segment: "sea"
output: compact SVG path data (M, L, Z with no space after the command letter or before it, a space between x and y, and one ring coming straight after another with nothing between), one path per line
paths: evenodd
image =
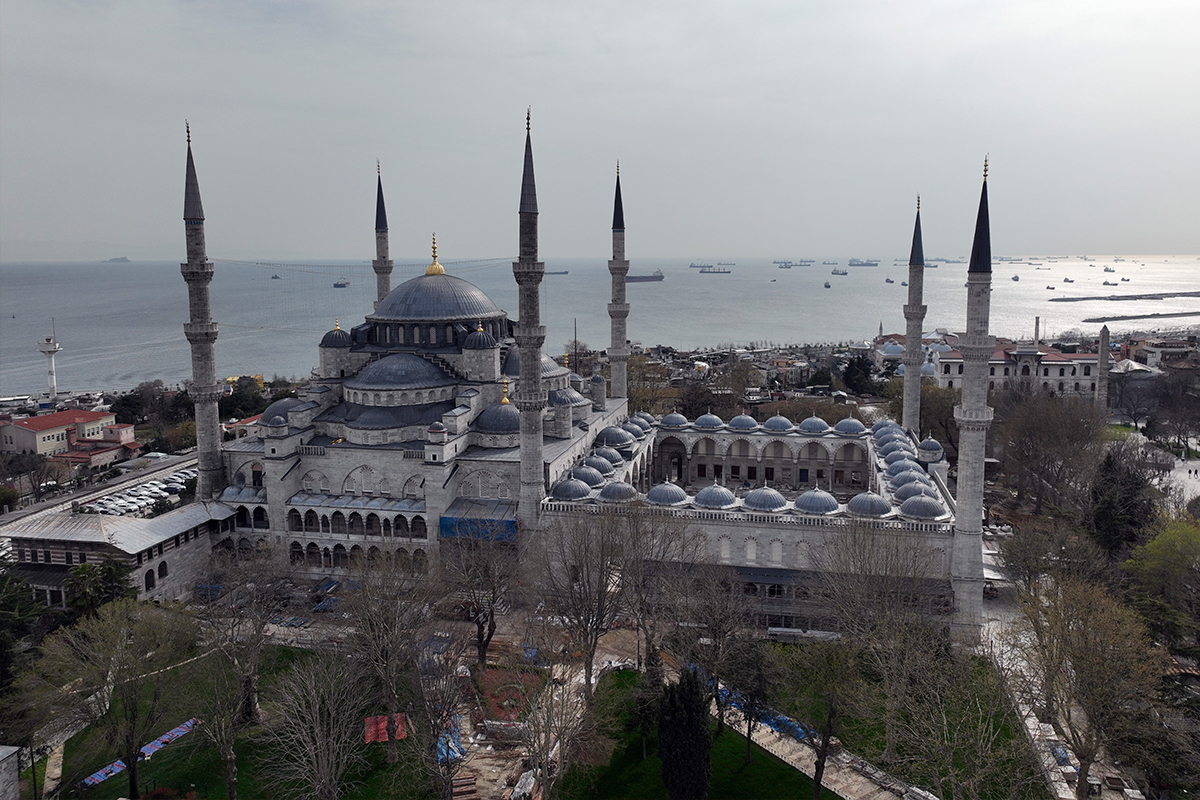
M54 335L63 348L55 360L59 390L119 391L156 378L173 387L190 376L190 352L182 330L187 317L187 291L177 262L83 263L0 263L0 396L40 393L47 388L47 361L35 348L44 337ZM906 329L901 309L907 298L907 258L881 259L878 266L849 266L847 256L824 256L785 270L768 259L725 257L729 274L701 274L690 258L632 258L631 275L663 271L664 281L627 284L629 338L648 347L659 343L687 350L751 344L811 344L861 341ZM373 309L375 278L368 261L258 262L213 259L212 312L220 331L216 345L219 376L307 377L318 362L317 342L337 322L345 329L360 323ZM1200 326L1200 297L1114 301L1050 302L1058 298L1200 291L1200 257L1130 256L1028 256L994 263L991 333L1011 338L1032 337L1035 317L1041 318L1043 336L1097 333L1102 323L1084 321L1096 317L1184 313L1190 316L1108 322L1114 336L1127 331L1176 330ZM556 355L575 338L598 350L608 346L611 279L604 258L550 258L542 282L542 320L548 330L545 351ZM925 273L926 330L964 328L966 262L934 261ZM513 318L518 316L517 293L509 257L444 262L447 272L474 283ZM392 286L423 273L428 259L397 260ZM849 274L831 275L835 267Z

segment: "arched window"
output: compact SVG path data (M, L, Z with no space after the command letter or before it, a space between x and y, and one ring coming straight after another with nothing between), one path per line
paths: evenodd
M350 555L351 561L355 564L359 564L362 562L364 551L362 547L358 545L354 545L350 551Z
M409 526L407 518L403 516L397 516L395 519L395 535L398 536L408 537L410 535L409 530Z
M322 549L322 562L324 567L329 567L333 566L332 556L330 548L326 547Z
M944 365L944 371L943 369L944 374L949 375L951 371L950 364L948 364L948 363Z
M396 568L403 571L410 571L412 567L412 561L409 552L404 548L399 548L396 552Z
M991 376L995 376L995 368L994 366L989 368L989 375Z
M320 520L320 531L324 533L330 532L330 518L326 515L321 515Z
M411 537L416 538L423 539L427 538L427 530L425 520L419 516L413 517L411 528Z
M349 517L348 524L348 533L352 535L362 535L364 530L362 516L357 512L352 512Z
M150 591L154 589L156 584L155 573L153 568L146 570L144 578L145 591Z
M947 383L947 388L954 388L954 384L953 380L949 380Z
M392 533L391 520L385 517L382 521L382 533L384 537L391 537Z
M1010 368L1008 367L1004 367L1003 375L1007 378L1010 374Z
M322 558L320 549L316 543L308 543L306 550L307 565L320 567L322 563Z
M344 534L347 532L346 521L345 517L342 512L338 511L333 513L331 520L332 533L337 534Z
M381 534L379 517L376 514L372 513L367 516L365 528L366 535L371 536L378 536Z
M289 562L293 565L302 564L304 560L304 553L303 548L299 542L294 541L289 544Z
M1030 368L1028 364L1022 366L1021 375L1026 377L1030 376Z
M167 578L169 574L168 566L166 561L161 561L158 567L158 576L159 580Z
M957 373L959 374L963 374L964 370L964 364L958 364L957 367Z
M413 551L412 568L413 572L419 574L426 574L428 570L428 558L426 552L420 548Z
M1083 376L1091 376L1091 366L1086 364L1083 368Z
M263 467L260 463L256 462L252 465L252 486L261 488L263 485Z
M781 598L785 596L784 587L779 584L772 584L768 586L767 595L770 598Z
M291 509L288 513L288 531L303 531L303 522L299 511L295 509Z
M235 525L238 527L246 528L251 526L250 512L245 506L239 506L237 509Z
M1091 391L1093 391L1093 393L1096 389L1096 384L1097 383L1093 382L1091 384Z
M320 528L317 514L313 509L306 512L304 519L304 530L310 532L319 532Z
M757 584L748 582L743 585L743 593L746 595L757 596L759 593L759 588Z
M1059 392L1063 391L1064 387L1064 384L1061 380L1058 384L1058 388Z
M1075 381L1074 385L1074 389L1077 393L1080 389L1080 383Z
M349 567L349 557L345 547L340 544L336 544L333 549L333 566L338 567Z
M253 528L269 528L269 520L266 511L261 507L255 507L253 514Z
M375 546L371 546L367 552L367 561L372 564L376 562L381 553L380 549Z
M1059 377L1064 377L1065 375L1065 368L1060 367L1059 372Z
M994 381L989 381L989 390L993 390L994 388Z
M1043 368L1043 377L1049 377L1050 371L1048 367Z

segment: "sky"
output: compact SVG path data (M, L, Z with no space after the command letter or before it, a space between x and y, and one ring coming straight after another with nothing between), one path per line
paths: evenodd
M0 260L183 259L184 119L190 121L211 258L271 260L373 259L376 158L382 164L393 258L423 258L436 231L442 260L514 256L526 109L531 107L543 257L609 257L614 168L620 160L629 255L694 259L907 256L916 195L920 192L926 255L954 257L969 253L984 156L990 154L989 188L994 253L1200 254L1200 2L974 0L723 2L504 0L421 2L210 0L5 0L0 7Z

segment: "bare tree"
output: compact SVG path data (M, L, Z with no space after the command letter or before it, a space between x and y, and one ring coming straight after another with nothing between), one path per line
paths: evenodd
M364 762L363 723L368 697L361 689L362 671L356 662L329 653L319 653L300 660L275 684L271 697L275 712L263 738L264 750L262 765L264 772L288 787L288 796L337 800L346 789L347 778Z
M429 642L418 649L415 669L409 673L407 687L407 718L409 722L410 753L415 756L414 767L435 789L439 795L449 800L452 794L454 778L461 766L464 753L458 748L461 737L461 708L464 694L463 681L467 680L464 663L467 648L465 643L453 639Z
M588 728L587 715L583 712L580 701L585 700L578 671L570 668L555 669L550 680L546 681L537 695L530 700L530 710L524 721L522 740L542 790L541 797L550 800L555 796L558 782L569 769L577 742Z
M475 641L477 662L482 668L486 663L489 646L497 629L497 615L507 607L519 570L516 546L504 538L502 531L488 526L480 529L476 535L443 540L440 549L439 560L446 589L456 592L463 614L476 626Z
M232 664L218 653L213 652L200 659L189 670L189 680L179 682L178 687L186 697L189 706L204 723L198 727L199 733L216 747L225 768L226 794L227 800L237 800L239 762L234 745L249 726L245 718L244 676L238 673Z
M43 640L42 656L18 682L18 690L60 720L96 727L119 753L126 766L130 797L138 796L138 759L141 747L161 732L178 677L168 671L190 655L198 637L194 622L186 616L132 600L118 600L100 607L95 616L83 618L73 626L62 628Z
M536 536L531 548L539 584L545 593L547 606L561 623L572 650L580 654L584 674L584 698L589 709L593 699L593 664L599 641L611 628L621 613L626 585L621 569L625 553L624 527L615 511L587 516L583 519L555 520Z

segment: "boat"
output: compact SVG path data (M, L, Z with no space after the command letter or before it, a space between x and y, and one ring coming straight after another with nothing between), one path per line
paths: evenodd
M1046 288L1048 290L1055 290L1056 288L1055 286L1051 285L1047 285Z
M1103 269L1104 272L1109 273L1115 273L1116 269L1110 266L1105 266Z
M864 267L879 266L879 260L862 260L853 258L848 261L848 266L860 266Z
M828 289L831 288L831 285L829 281L825 281L827 282L824 282L824 288Z
M1064 277L1063 280L1064 283L1073 283L1074 279L1068 277Z
M839 263L840 262L834 261L824 261L823 260L822 265L835 265Z
M717 266L735 266L737 262L719 262L718 261Z
M700 269L700 274L730 274L731 270L724 267L717 267L707 266Z
M560 271L548 271L544 272L544 275L564 275L569 274L569 270L562 270Z
M908 282L906 281L902 281L901 284L901 286L908 286Z
M775 262L780 269L789 269L793 268L793 264L790 262Z
M647 275L627 275L625 278L626 283L641 282L652 282L664 280L664 276L661 270L656 270L652 273Z
M834 268L831 272L832 275L839 275L843 276L848 275L848 271L844 269Z
M886 279L885 277L885 283L891 284L895 282L894 281L891 277L887 277Z
M1127 277L1123 277L1119 280L1123 282L1128 282L1130 279Z
M333 283L333 288L347 288L350 284L349 280L343 277Z
M696 263L694 262L689 265L689 268L704 269L711 268L711 264L701 263Z
M1019 275L1013 275L1011 279L1015 282L1019 281Z
M799 265L805 265L805 266L814 264L816 260L808 259L802 259L797 262Z
M1102 285L1107 286L1116 286L1120 285L1117 282L1113 282L1105 280Z
M277 274L273 274L271 277L272 280L279 280L282 278Z
M937 268L939 265L936 263L926 262L923 266L926 268ZM945 263L965 263L960 261L949 261Z

